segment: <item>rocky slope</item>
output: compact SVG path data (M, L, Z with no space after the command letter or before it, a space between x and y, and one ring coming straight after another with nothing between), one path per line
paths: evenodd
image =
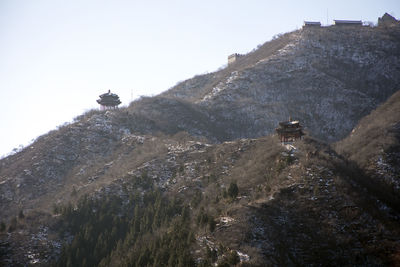
M290 32L267 43L221 71L195 77L178 85L160 96L140 99L124 109L104 112L92 111L79 117L73 122L43 136L21 151L0 161L0 217L6 229L1 229L0 258L6 265L33 263L48 264L59 257L62 243L71 244L75 236L58 233L59 207L70 203L74 206L84 194L96 199L118 196L127 204L133 191L143 193L155 187L159 188L167 198L177 197L191 208L194 239L191 249L194 259L206 259L209 251L217 254L211 260L222 264L232 250L236 250L242 263L256 266L275 265L320 265L330 261L335 265L387 265L399 262L399 212L398 207L399 179L399 93L394 94L387 102L361 121L348 138L334 145L336 150L310 137L287 148L282 147L275 136L261 137L273 131L279 121L291 115L301 121L311 135L332 142L346 136L363 116L368 114L400 88L400 32L398 27L359 27L341 28L331 27ZM195 222L205 212L216 219L216 228L210 231ZM119 262L114 255L124 255L125 249L120 246L107 256L107 262ZM232 199L226 196L231 183L236 183L240 194Z
M152 182L168 196L180 198L191 207L194 219L204 212L216 219L216 226L214 231L201 227L194 231L196 240L192 249L194 258L205 259L207 250L216 251L215 261L222 262L231 250L237 251L243 264L251 266L280 265L319 265L328 262L337 265L347 264L358 265L392 265L399 261L400 237L399 213L397 205L364 182L374 177L383 186L389 183L395 191L398 173L396 162L384 170L359 163L361 167L374 172L372 174L359 169L344 159L342 155L355 162L357 153L373 164L380 161L384 151L398 154L397 144L399 113L397 112L399 92L383 105L366 117L347 139L335 145L339 155L328 146L308 137L286 148L279 144L276 136L253 139L245 139L219 144L210 144L205 140L194 140L192 136L182 133L172 136L135 135L117 127L106 127L105 123L119 112L95 113L81 119L74 127L68 126L60 131L66 136L81 123L92 130L91 135L96 136L96 124L116 131L121 139L97 144L97 160L90 161L92 153L82 153L82 163L73 158L62 185L53 186L51 178L30 192L41 193L19 201L20 207L29 207L33 210L24 209L25 218L18 218L14 230L2 235L0 246L2 261L9 264L39 263L46 265L59 256L63 242L71 242L74 236L59 236L56 225L59 217L49 214L54 202L61 205L70 201L74 202L87 192L97 199L119 196L126 203L135 190L146 192ZM234 180L238 184L239 196L232 201L223 194ZM59 161L68 163L68 148L59 148ZM3 201L3 212L14 208ZM110 262L120 262L123 257L109 258ZM356 148L369 145L374 147L362 151ZM117 249L112 255L125 255ZM113 147L114 153L107 152L106 147ZM21 157L33 148L14 156ZM11 178L4 183L11 186ZM22 197L25 191L15 193ZM376 149L376 145L385 149ZM144 181L144 174L149 180ZM46 192L46 185L51 186ZM26 184L28 180L19 181Z
M358 179L359 173L352 168L328 146L309 138L295 144L288 150L279 144L275 136L256 139L246 139L214 145L192 140L187 136L165 137L148 137L126 136L126 150L111 162L105 162L81 175L76 187L77 191L72 201L85 192L85 187L90 186L92 178L108 181L91 196L102 200L116 195L121 198L121 203L128 203L133 191L146 192L153 183L169 197L177 197L190 206L194 225L202 213L215 219L216 225L214 231L201 226L194 227L195 241L191 250L193 257L199 261L207 257L207 250L216 251L214 261L222 263L230 251L237 251L243 264L250 266L283 265L318 265L329 262L335 265L349 264L354 265L389 265L399 261L398 252L400 248L399 215L392 207L366 191ZM14 230L2 236L2 251L6 254L2 259L10 264L36 262L46 265L58 257L62 242L72 242L73 236L57 235L57 216L27 212L25 218L19 218ZM158 151L140 164L135 164L135 154L144 152L147 145ZM111 265L115 262L123 262L127 254L120 248L115 248L108 261ZM225 197L225 193L231 182L236 182L240 193L233 199Z
M117 145L121 145L121 138L130 131L113 122L109 113L95 114L89 118L61 128L44 135L20 152L2 160L0 164L0 201L2 208L0 212L0 217L8 218L20 209L27 210L44 206L47 210L54 200L62 201L54 198L55 193L59 195L63 192L70 194L72 181L79 181L79 177L87 168L95 163L100 162L105 158L112 156Z
M163 94L163 96L182 98L203 107L213 115L216 124L228 129L227 138L254 137L271 133L278 121L286 119L291 115L301 120L313 136L330 142L339 140L346 136L361 118L366 115L400 88L399 72L400 58L400 27L332 27L305 29L288 33L275 40L268 42L255 51L244 56L227 68L218 72L196 77L180 84Z
M336 150L363 170L369 178L362 181L383 198L392 203L393 206L400 207L400 109L400 92L397 92L386 102L367 116L361 120L348 137L335 144Z

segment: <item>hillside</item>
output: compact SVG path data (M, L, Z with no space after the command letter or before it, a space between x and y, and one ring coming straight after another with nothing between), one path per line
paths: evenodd
M352 162L361 168L369 178L364 181L365 185L370 187L377 194L391 202L394 207L400 207L400 109L400 92L397 92L386 102L361 120L348 137L335 144L336 150Z
M270 41L221 70L187 80L156 97L144 97L119 110L99 111L94 110L81 115L71 123L40 137L32 144L15 154L0 160L0 262L7 266L32 264L66 266L119 266L233 266L240 262L241 266L334 265L393 265L400 262L399 187L400 27L353 27L343 28L332 26L290 32ZM282 146L273 132L279 121L287 119L290 115L300 120L309 135L290 146Z
M215 118L216 123L229 131L227 138L254 137L271 133L278 121L285 119L291 115L303 121L313 136L330 142L340 140L348 134L358 121L399 89L399 46L400 34L399 27L388 28L378 27L358 27L352 28L331 26L322 28L304 29L285 34L277 39L266 43L257 50L239 58L237 62L218 72L196 77L181 84L163 94L163 96L183 98L207 109Z
M181 259L189 262L194 259L205 263L231 261L231 252L235 251L247 266L324 264L328 261L335 265L349 264L374 265L387 265L397 261L400 236L397 212L364 191L357 178L361 174L348 167L347 163L326 145L309 138L294 144L297 149L291 152L279 145L275 136L256 139L246 139L215 145L189 140L188 136L160 137L145 137L138 144L136 136L125 142L125 150L111 162L100 164L82 174L76 187L75 199L91 186L93 179L111 182L96 191L90 201L81 198L76 208L68 208L64 201L53 207L53 216L25 211L25 218L18 218L13 230L3 240L3 250L8 251L6 258L15 263L36 260L46 265L60 253L60 244L66 241L71 243L61 254L60 266L67 265L68 261L77 264L83 261L110 266L139 262L142 254L147 253L152 256L145 261L152 265L156 258L161 262L176 257L167 249L159 256L153 246L163 246L152 243L154 238L175 238L167 229L174 229L180 225L190 235L183 239L190 253ZM150 146L151 159L135 166L135 155L145 152L145 146ZM179 222L179 215L184 212L185 206L189 207L188 222ZM161 203L165 203L165 209L173 208L178 214L164 211ZM107 250L96 258L99 245ZM237 184L237 195L230 189L232 184ZM116 248L112 240L122 240ZM100 245L103 239L109 240L107 245ZM159 202L161 206L147 206ZM142 211L143 215L131 216ZM77 252L86 249L84 255ZM103 231L100 236L94 231ZM162 195L165 200L157 200ZM180 246L175 240L173 245ZM144 207L138 210L137 205Z

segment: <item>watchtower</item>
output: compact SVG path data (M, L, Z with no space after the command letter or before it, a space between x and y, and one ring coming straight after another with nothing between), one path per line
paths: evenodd
M228 56L228 65L229 65L235 62L238 58L242 56L241 54L235 53Z
M108 90L108 92L99 96L101 98L96 101L100 104L100 109L103 110L113 109L117 109L117 106L122 103L121 102L118 95L113 93L112 94L110 90Z
M279 128L276 128L276 132L278 133L280 140L282 143L291 142L301 138L304 134L302 130L302 126L300 124L298 120L292 120L290 117L288 121L279 122Z

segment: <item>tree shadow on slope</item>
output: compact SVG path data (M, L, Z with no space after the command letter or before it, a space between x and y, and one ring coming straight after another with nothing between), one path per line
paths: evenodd
M382 223L374 220L360 207L356 205L349 205L337 198L332 200L324 197L314 198L303 194L299 188L284 188L274 199L255 210L256 218L253 222L258 228L262 227L264 234L255 236L254 244L264 246L264 256L271 265L290 266L306 265L313 266L371 265L386 265L392 263L391 259L399 248L398 239L399 235L387 230Z
M195 104L189 102L184 100L161 97L155 97L147 98L148 97L140 99L142 100L134 102L127 108L127 122L131 123L130 128L135 131L138 130L147 134L149 132L142 128L147 125L137 125L138 121L133 118L140 118L146 122L151 122L150 124L155 129L147 129L155 131L154 130L173 135L181 131L186 131L194 136L203 136L208 138L212 141L220 140L226 140L226 133L224 129L215 124L211 118L211 116L206 109L202 109Z

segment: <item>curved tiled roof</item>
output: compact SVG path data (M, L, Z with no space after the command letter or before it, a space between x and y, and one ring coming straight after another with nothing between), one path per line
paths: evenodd
M99 96L101 98L97 100L97 103L104 106L117 106L122 103L121 102L118 95L110 92L110 90L109 89L108 93L103 94Z

